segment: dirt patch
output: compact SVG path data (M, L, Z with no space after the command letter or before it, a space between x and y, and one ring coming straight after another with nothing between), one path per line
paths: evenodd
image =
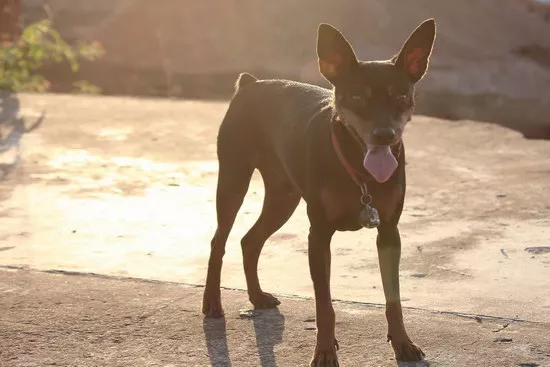
M540 246L536 247L531 247L525 248L525 252L526 251L532 254L537 255L546 254L550 254L550 246Z
M535 62L544 68L550 70L550 49L539 45L533 44L535 45L530 45L522 46L513 50L513 54L514 53L520 56L531 60Z
M464 231L459 234L439 239L416 246L417 251L411 256L402 262L401 270L412 273L411 276L419 278L429 277L433 279L444 281L463 280L472 276L471 272L466 268L462 269L454 264L454 255L458 253L462 253L474 248L482 244L484 239L490 236L496 236L497 232L485 230L467 228L468 224L465 224Z

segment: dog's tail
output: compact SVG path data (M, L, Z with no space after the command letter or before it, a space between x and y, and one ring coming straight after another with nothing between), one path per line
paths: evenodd
M247 85L251 84L257 81L258 80L256 77L249 73L244 72L244 73L239 74L239 75L235 83L235 93L236 93L242 88Z

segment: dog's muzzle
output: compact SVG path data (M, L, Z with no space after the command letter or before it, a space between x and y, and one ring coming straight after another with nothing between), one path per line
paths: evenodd
M397 168L398 163L391 150L391 146L397 139L398 135L395 129L391 127L378 127L367 133L362 125L356 126L347 125L353 129L356 136L364 142L367 150L363 162L364 167L374 178L378 183L383 183L389 180Z

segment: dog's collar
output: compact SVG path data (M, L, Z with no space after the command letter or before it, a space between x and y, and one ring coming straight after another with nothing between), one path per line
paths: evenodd
M358 186L362 186L362 182L363 182L361 173L356 170L349 162L346 158L342 150L337 136L334 130L336 121L331 122L331 137L332 145L339 160L342 165L353 180Z
M372 176L367 172L362 172L355 169L346 158L343 152L335 130L336 124L342 124L349 134L354 135L345 125L338 115L335 114L332 119L331 124L331 140L333 148L340 162L355 183L363 189L367 182L373 180ZM392 153L398 161L401 153L402 141L391 148ZM365 150L365 146L361 145L362 149Z

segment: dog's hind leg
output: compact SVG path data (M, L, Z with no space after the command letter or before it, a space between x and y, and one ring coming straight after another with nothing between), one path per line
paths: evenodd
M292 215L300 201L301 196L284 182L271 170L259 168L264 181L265 193L263 208L258 220L243 238L241 242L243 256L244 268L249 298L255 309L270 308L276 307L280 303L275 297L268 293L263 292L260 285L258 275L258 260L264 244L268 238L285 224Z
M239 145L232 146L233 142L220 135L218 147L219 165L219 172L216 198L217 220L217 229L211 243L211 248L208 266L207 278L203 298L202 311L206 316L215 317L223 317L223 310L221 304L220 283L222 260L225 253L225 246L236 217L248 189L251 177L254 170L254 165L250 154L240 149Z

